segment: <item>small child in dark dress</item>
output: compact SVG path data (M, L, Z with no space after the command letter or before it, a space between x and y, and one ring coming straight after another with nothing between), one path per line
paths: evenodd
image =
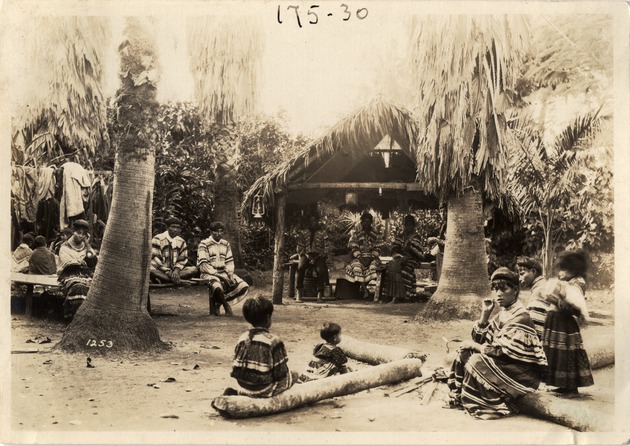
M305 381L323 378L337 374L343 374L352 371L346 366L347 360L346 354L336 345L340 342L341 327L337 324L332 322L325 322L320 330L320 337L327 342L318 344L314 347L313 352L314 357L309 363L306 374L301 377Z

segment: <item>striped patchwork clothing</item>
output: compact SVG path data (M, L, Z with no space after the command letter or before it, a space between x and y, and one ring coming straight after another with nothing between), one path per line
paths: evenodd
M279 337L270 333L268 329L259 327L254 327L241 335L236 346L231 376L236 379L241 389L239 393L253 397L269 397L279 394L293 385L294 381L294 374L290 373L288 366L288 357L283 343Z
M539 338L534 329L528 312L520 302L516 302L511 306L501 311L489 324L482 328L478 322L472 330L472 339L483 346L481 353L476 353L471 350L462 350L452 366L448 382L453 399L462 404L469 413L479 418L496 418L510 414L514 411L511 403L513 399L536 390L547 369L547 361Z
M542 291L545 283L544 277L540 276L533 280L531 287L531 297L526 309L529 311L532 322L539 337L542 340L543 333L548 309L549 311L549 304L542 295Z
M580 329L575 316L579 312L568 305L552 306L548 312L542 338L543 347L549 362L549 374L546 380L547 385L570 389L589 386L594 384L590 361L584 347ZM584 294L586 287L586 283L582 277L575 277L568 282L567 286L575 286ZM565 298L561 294L560 299Z
M348 245L351 250L352 255L352 259L345 269L345 279L351 282L367 283L377 278L377 270L381 263L379 258L383 244L382 236L373 229L365 232L362 228L351 232Z
M313 358L309 363L306 373L307 379L318 379L338 374L347 373L348 370L346 364L348 359L343 350L338 347L334 344L328 343L321 343L316 345L313 351Z
M423 257L419 258L414 251L421 253L423 252L423 242L421 236L417 233L407 235L403 232L396 237L391 248L399 248L409 257L402 265L402 281L404 285L406 298L409 299L415 295L416 281L416 276L415 271L418 266L418 262L422 261Z
M212 237L200 241L197 253L197 264L201 278L209 280L209 285L213 294L216 289L224 290L226 301L236 300L237 302L247 294L249 285L234 273L235 267L232 251L229 242L223 239L217 241Z
M151 268L166 272L171 271L176 268L181 271L185 268L188 258L188 252L187 245L184 239L178 236L172 239L166 231L153 237L152 241L151 258Z

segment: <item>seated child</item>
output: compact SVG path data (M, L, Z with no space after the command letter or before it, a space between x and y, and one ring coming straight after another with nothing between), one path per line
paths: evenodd
M297 373L289 371L287 354L282 340L277 336L270 333L269 329L272 323L273 303L269 300L261 296L256 296L245 301L243 305L243 316L253 326L240 336L236 348L231 376L237 380L240 389L236 390L231 388L226 389L224 395L233 395L238 394L258 398L272 397L290 388L297 380Z
M302 377L302 381L318 379L338 374L343 374L351 371L346 365L347 361L347 357L337 345L340 341L341 328L338 324L330 322L325 322L320 330L320 337L327 342L315 345L313 352L314 359L309 362L309 366L307 370L306 375Z

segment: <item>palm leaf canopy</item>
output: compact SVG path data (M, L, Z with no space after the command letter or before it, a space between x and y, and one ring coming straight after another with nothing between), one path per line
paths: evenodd
M521 60L526 51L529 38L528 24L523 16L489 16L450 15L414 17L411 22L410 33L414 85L418 94L417 109L420 130L416 154L419 174L429 190L441 197L447 197L451 191L460 192L469 185L473 176L479 177L484 191L490 198L502 200L501 191L507 169L507 155L506 146L510 144L506 121L506 115L512 104L513 90L521 70Z
M100 17L77 16L73 17L37 17L32 19L32 31L25 46L23 56L28 59L29 73L20 73L27 81L26 92L13 117L13 160L18 163L35 165L44 164L71 152L76 155L69 158L89 166L96 149L107 147L108 143L106 113L106 101L102 90L103 82L102 63L110 34L107 19Z
M188 42L195 93L202 115L211 121L224 125L232 123L242 116L249 114L255 109L258 101L258 88L257 83L263 49L262 27L257 18L248 16L233 17L235 16L197 16L189 18L188 26Z
M417 132L417 126L409 111L378 96L356 112L347 116L334 126L325 134L290 160L260 178L245 192L242 207L242 213L244 221L251 221L253 201L255 196L261 196L264 206L268 209L274 208L274 193L285 190L288 185L300 182L311 165L320 165L337 153L342 151L354 158L364 156L388 135L399 145L403 152L413 156ZM267 211L266 218L271 218L271 213Z

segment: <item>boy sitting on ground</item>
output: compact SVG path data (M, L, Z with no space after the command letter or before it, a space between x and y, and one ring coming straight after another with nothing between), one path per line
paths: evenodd
M258 398L272 397L290 388L297 380L297 373L289 371L287 354L282 340L268 331L272 324L273 302L261 296L256 296L245 301L243 305L243 316L253 326L240 336L236 348L231 376L236 379L240 387L238 390L227 388L223 395L234 395L238 394Z

